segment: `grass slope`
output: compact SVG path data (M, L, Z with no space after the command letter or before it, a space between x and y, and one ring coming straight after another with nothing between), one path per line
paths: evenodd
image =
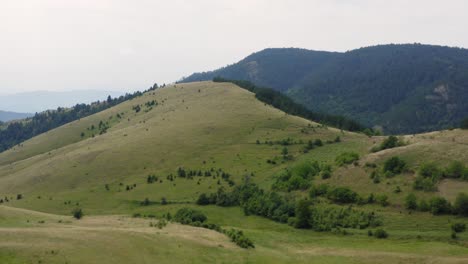
M207 263L310 263L312 259L317 263L462 263L468 262L467 233L461 233L456 241L450 240L450 222L468 223L468 219L451 216L433 216L428 213L409 213L402 209L402 199L411 189L412 173L400 175L376 185L369 177L364 162L374 162L379 165L389 156L398 155L406 159L413 170L424 160L435 160L442 165L453 159L467 160L465 151L468 138L466 131L457 130L408 136L409 145L371 154L369 149L382 141L382 137L369 137L325 127L298 117L288 115L256 100L252 93L228 83L196 82L162 88L89 117L71 123L43 134L0 154L0 198L8 197L10 201L0 206L0 242L0 262L5 263L91 263L99 262L126 263ZM245 216L239 207L194 206L194 201L201 192L214 192L221 186L230 188L226 181L211 177L197 177L193 180L178 178L172 181L165 178L169 174L175 174L178 167L197 170L221 169L231 174L232 179L238 184L247 174L264 189L269 190L276 174L284 168L310 160L333 165L333 176L323 181L317 177L313 181L348 186L362 195L372 192L389 194L391 206L385 208L375 205L357 206L361 210L375 211L383 216L385 229L391 234L388 240L379 240L367 236L367 230L350 230L348 236L297 229L255 216ZM255 243L255 249L244 250L237 247L223 235L205 229L171 224L160 230L148 224L155 219L130 218L133 213L160 216L186 206L197 208L206 214L210 222L243 230ZM361 155L360 163L339 168L333 164L336 156L345 151L354 151ZM287 146L294 160L282 162L281 153L283 146L263 142L288 139L298 143ZM338 135L341 139L340 143L326 144L303 154L302 149L308 140L334 140ZM452 190L468 190L451 180L440 183L439 192L452 199ZM75 207L84 208L85 218L79 221L71 219L70 212ZM146 184L147 174L156 174L162 182ZM99 136L99 121L108 122L108 132ZM152 202L148 207L139 205L146 197ZM286 195L305 196L306 192L296 191ZM393 192L395 186L401 186L403 191L400 195ZM436 194L419 192L417 196L428 197ZM168 205L159 204L163 197L170 201ZM144 105L154 100L159 104L151 107ZM266 163L268 159L277 160L277 165ZM22 194L24 199L16 200L16 194ZM137 105L142 109L138 113L134 110Z

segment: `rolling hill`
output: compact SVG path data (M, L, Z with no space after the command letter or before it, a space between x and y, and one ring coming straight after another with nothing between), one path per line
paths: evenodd
M315 111L351 117L367 126L381 127L385 132L393 134L425 132L459 126L462 119L468 116L468 107L464 102L468 100L467 88L468 82L468 50L464 49L416 44L405 44L403 45L382 45L357 49L342 53L314 51L288 48L282 49L268 49L252 54L239 62L214 71L194 74L182 80L182 82L209 80L217 76L230 79L239 79L251 81L258 85L270 87L288 94L298 102Z
M464 167L468 164L466 149L468 134L466 130L455 129L401 137L405 145L374 152L370 151L388 138L339 130L288 114L256 99L254 94L231 83L213 82L194 82L174 85L148 92L100 112L69 123L30 139L0 154L0 237L0 262L5 263L155 263L249 263L371 263L465 263L468 259L468 233L462 232L451 238L451 223L468 224L468 218L450 214L433 215L429 212L405 209L405 197L412 192L421 201L441 196L454 204L458 192L468 192L468 182L453 178L444 178L436 183L437 191L412 190L420 169L427 162L435 162L436 166L444 167L459 159ZM255 243L255 248L243 249L236 245L224 233L206 229L199 223L184 225L174 220L159 228L155 224L176 216L181 208L195 209L206 215L209 223L240 230ZM297 206L305 197L313 216L335 219L333 228L294 228L301 214ZM262 190L255 193L256 200L238 204L227 204L232 194L253 184ZM396 155L405 161L407 169L394 175L380 175L380 171L388 159ZM334 197L341 186L351 189L356 199L351 203L337 203ZM311 190L323 183L331 188L328 196L313 197ZM201 194L217 194L217 204L199 205ZM339 157L348 157L350 152L359 155L358 159L339 166ZM79 207L85 214L81 220L73 219L70 212ZM388 239L379 239L373 235L379 228L388 232ZM275 218L276 212L289 209L290 219ZM265 213L251 209L268 205L275 209ZM369 177L373 174L379 175L380 183ZM336 220L333 214L338 214L345 222ZM370 226L366 224L369 219L376 222ZM384 194L387 198L385 205L382 201ZM314 167L321 173L313 174ZM374 194L377 200L369 201Z

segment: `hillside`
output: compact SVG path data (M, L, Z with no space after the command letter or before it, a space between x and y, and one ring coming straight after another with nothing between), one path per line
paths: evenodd
M455 48L414 44L404 45L383 45L358 49L342 53L319 52L300 49L267 49L253 54L238 63L210 72L194 74L181 81L210 80L215 76L233 79L243 79L287 93L294 99L312 110L331 114L346 115L367 126L381 127L387 133L417 133L443 129L451 127L458 127L462 119L468 116L468 107L464 102L468 100L467 86L468 82L468 50Z
M444 212L435 216L431 212L405 209L405 197L413 192L420 201L442 196L453 204L459 192L468 192L468 182L458 178L444 178L435 183L437 191L412 190L419 170L427 162L434 162L442 168L457 160L467 167L468 132L460 129L407 136L401 139L406 145L374 152L369 151L388 139L339 130L287 114L256 99L254 94L231 83L193 82L159 88L90 116L69 123L30 139L0 154L0 237L0 262L5 263L174 263L311 263L380 263L466 263L468 259L468 232L462 232L451 238L451 223L468 224L468 217ZM255 248L243 249L224 232L209 230L200 222L188 224L175 220L181 208L197 209L208 218L207 222L227 230L241 230L254 244ZM379 175L384 163L394 155L401 157L408 165L403 172L392 175ZM340 186L349 187L354 200L341 202L335 199ZM322 183L330 185L329 194L321 196L311 196L313 190ZM299 226L304 200L309 214L307 221L314 226ZM337 161L345 153L356 153L360 158L341 164ZM80 220L73 219L70 212L77 208L83 209L84 217ZM380 239L373 235L379 228L388 232L388 238ZM206 203L200 203L202 193L211 197ZM382 179L377 183L370 177L373 173ZM386 204L382 203L383 195L387 196ZM157 225L169 219L167 225Z
M32 116L32 114L26 113L20 113L5 111L0 110L0 122L5 122L13 120L22 119Z

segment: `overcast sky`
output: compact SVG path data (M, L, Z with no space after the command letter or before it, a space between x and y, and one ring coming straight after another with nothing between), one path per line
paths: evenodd
M468 1L460 0L282 0L170 0L165 1L151 0L0 0L0 94L37 90L67 90L90 89L130 91L146 89L153 83L173 82L196 71L211 70L237 61L253 52L269 47L298 47L317 50L344 51L371 45L389 43L411 43L415 42L463 47L468 47Z

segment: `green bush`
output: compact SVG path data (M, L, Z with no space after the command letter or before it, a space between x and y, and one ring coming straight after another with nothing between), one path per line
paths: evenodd
M446 214L450 213L451 211L451 206L450 204L445 198L441 197L434 197L430 200L429 204L431 213L435 215Z
M358 194L347 187L337 187L333 189L332 189L327 192L327 198L335 202L340 203L355 203L358 199Z
M184 224L191 224L195 222L204 223L207 219L207 217L200 211L188 208L180 208L176 213L174 217L174 221Z
M388 233L385 230L381 229L377 229L376 231L375 229L374 235L375 237L380 239L384 239L388 237Z
M297 203L295 211L296 218L294 227L299 228L310 228L310 224L309 221L311 216L311 212L309 208L310 202L307 200L301 200Z
M329 185L325 184L322 184L318 185L314 185L310 188L309 193L309 197L312 198L313 198L326 195L329 189L330 189Z
M350 164L358 160L359 160L359 154L358 154L354 152L344 152L337 156L335 160L338 166L342 166L346 164Z
M466 229L466 224L464 223L453 223L451 226L452 231L458 233L464 232Z
M414 210L418 209L417 198L413 193L411 193L407 195L405 199L405 205L406 209L410 210Z
M254 244L253 243L250 239L246 237L242 231L234 229L229 229L231 230L225 230L224 232L227 236L231 238L231 240L239 246L243 248L255 248Z
M83 209L77 208L75 208L72 212L72 214L74 218L79 220L80 219L84 216L84 214L82 210Z
M454 205L454 211L458 214L462 215L463 216L468 216L468 195L464 193L459 193L456 198Z
M394 175L402 173L405 170L406 166L406 162L400 158L396 156L395 156L388 159L384 162L383 171L384 173L389 172Z

